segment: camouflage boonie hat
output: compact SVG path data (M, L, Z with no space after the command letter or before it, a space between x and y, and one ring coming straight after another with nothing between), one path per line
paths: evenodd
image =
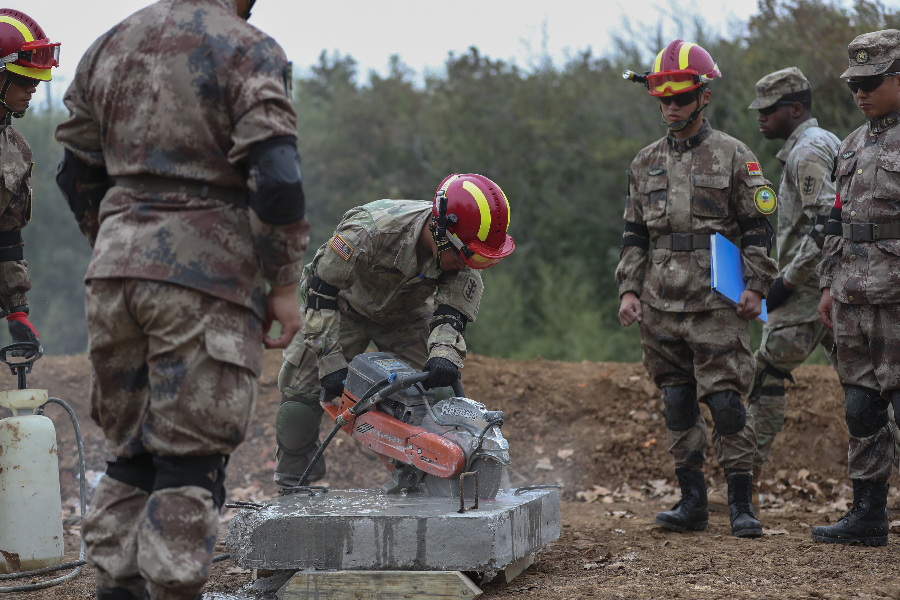
M848 46L848 57L849 67L839 76L843 78L865 77L883 74L888 71L892 63L900 58L900 30L890 29L863 34L855 38Z
M756 83L756 93L757 97L748 108L753 109L763 109L773 105L784 95L810 89L810 85L807 79L797 67L789 67L766 75Z

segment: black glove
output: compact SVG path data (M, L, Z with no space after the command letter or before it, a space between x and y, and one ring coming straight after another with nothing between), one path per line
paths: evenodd
M427 360L422 371L429 372L429 376L423 383L423 388L428 389L451 386L460 376L459 370L454 363L444 358L438 357L432 357Z
M344 368L327 375L320 379L320 383L329 398L337 397L342 395L344 388L344 382L348 375L348 368Z
M19 343L30 343L34 345L34 349L19 349L11 351L14 357L19 357L32 358L37 352L39 345L38 335L36 330L27 318L27 312L23 310L18 310L6 317L8 322L8 330L14 342Z
M774 310L780 306L790 297L793 292L794 291L784 286L783 277L779 277L774 281L767 294L766 301L767 310L770 311Z

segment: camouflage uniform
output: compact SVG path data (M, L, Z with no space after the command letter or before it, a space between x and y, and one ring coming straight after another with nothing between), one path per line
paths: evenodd
M276 42L238 17L234 0L162 0L123 20L89 47L64 98L72 116L57 129L57 140L90 167L103 167L118 182L104 196L98 212L87 212L79 223L95 250L86 277L86 300L92 370L92 417L104 430L107 447L119 460L146 461L150 483L132 484L113 475L114 462L98 488L83 527L88 562L96 568L99 588L124 588L139 596L145 586L153 600L195 598L208 578L223 493L224 465L200 472L205 476L181 485L188 465L204 465L207 457L227 456L243 441L255 403L266 314L265 283L290 286L299 280L309 227L305 218L286 225L268 225L234 199L246 194L247 158L252 145L277 136L296 136L296 118L286 84L290 66Z
M28 273L27 264L23 257L23 243L20 232L31 219L32 209L32 193L30 182L33 167L31 148L23 136L10 125L8 117L4 123L0 125L0 176L2 176L2 188L0 188L0 276L2 283L0 290L0 310L5 311L28 304L26 294L31 287L31 281Z
M440 271L432 253L419 242L422 231L430 221L433 209L430 202L410 200L379 200L348 211L330 240L319 248L311 264L306 267L301 293L305 305L310 277L314 274L338 290L338 310L305 310L304 326L285 351L278 384L284 396L277 424L279 439L275 481L284 485L297 485L317 444L319 421L323 411L319 403L322 377L347 367L349 361L373 342L379 350L393 353L419 370L429 357L445 358L461 369L466 355L466 343L462 334L449 324L441 323L431 328L432 314L437 306L446 305L458 310L471 322L476 318L483 288L480 272L467 267L460 271ZM311 474L310 481L324 476L324 468L319 468ZM289 411L300 409L298 402L306 408L294 418Z
M753 358L749 343L748 324L725 299L711 291L709 234L717 232L733 238L742 234L748 243L741 251L746 288L764 295L774 279L776 268L763 242L770 230L765 214L774 211L774 197L751 151L739 141L715 130L705 121L699 133L685 140L676 139L672 134L643 149L631 164L629 192L625 210L626 229L616 278L620 296L629 291L639 296L644 309L640 328L645 367L658 387L690 386L696 390L695 400L707 401L713 393L729 390L745 395L753 377ZM727 473L750 473L756 442L752 416L739 431L724 436L714 429L714 445L719 463ZM707 438L705 422L696 410L696 419L679 430L669 427L668 446L677 467L700 468L705 459ZM651 256L649 241L657 243ZM688 247L672 248L687 242Z
M817 312L820 295L815 268L821 257L822 233L835 196L835 188L830 176L840 140L833 134L819 127L816 118L810 118L799 125L788 138L777 156L783 167L778 193L779 201L777 239L779 275L797 286L784 303L769 312L768 321L764 326L760 347L756 355L757 369L747 411L754 415L757 437L757 448L754 458L754 472L759 474L769 458L775 438L783 428L786 405L784 379L793 380L791 372L803 363L821 342L830 358L833 353L833 337L820 321ZM795 66L769 74L756 83L757 99L750 105L749 109L763 109L773 105L785 95L810 89L809 82Z
M900 126L900 112L871 119L841 142L834 172L839 196L828 229L819 270L820 288L829 288L833 302L832 315L840 382L848 391L847 405L850 436L848 468L850 479L883 482L889 478L894 454L893 438L886 412L888 402L893 401L895 415L900 401L900 247ZM841 77L863 77L886 71L900 56L900 32L890 30L859 36L850 47L850 68ZM864 419L874 429L861 436L854 427L850 393L853 388L862 388L873 396L873 412Z

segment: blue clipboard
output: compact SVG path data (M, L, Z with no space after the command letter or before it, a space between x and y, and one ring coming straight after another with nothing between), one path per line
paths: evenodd
M733 305L737 305L741 294L746 288L743 276L743 265L739 248L719 233L711 234L710 246L711 266L711 289ZM756 319L767 324L768 316L766 302L763 298L762 303L762 312Z

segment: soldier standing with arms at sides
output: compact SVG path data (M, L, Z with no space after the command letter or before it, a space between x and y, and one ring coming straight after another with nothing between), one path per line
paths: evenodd
M423 369L431 374L424 384L431 388L449 386L458 379L467 350L464 335L467 323L475 320L484 288L479 270L495 265L514 251L514 242L507 232L510 218L509 202L498 184L479 174L455 174L443 179L432 202L411 200L379 200L347 211L330 241L320 247L311 264L306 267L300 294L306 310L302 329L284 352L284 361L278 380L283 397L276 421L277 452L274 480L286 487L296 487L319 446L319 425L324 411L319 402L323 388L328 399L341 396L350 361L373 341L380 351L392 353L415 369ZM316 481L326 476L325 458L318 459L307 480Z
M33 169L32 152L27 140L11 126L12 118L23 118L40 81L51 81L51 68L58 66L60 44L51 42L38 24L24 13L11 9L0 9L0 108L0 171L3 175L0 193L0 274L2 281L0 288L0 316L6 317L10 334L14 342L26 342L39 345L38 334L28 319L29 309L26 293L31 287L21 231L31 219L33 202L30 181ZM37 350L14 350L12 355L32 357Z
M858 542L873 546L887 545L889 526L886 504L895 448L886 408L891 402L895 415L900 414L900 252L900 72L900 30L885 30L859 35L848 46L849 67L841 76L846 79L856 103L868 121L841 142L834 171L838 194L826 229L822 260L819 266L821 297L818 311L824 325L834 331L839 379L845 390L845 411L849 436L848 473L853 485L853 507L835 525L814 527L811 535L815 541L844 544Z
M778 276L767 295L768 322L764 325L762 340L757 355L756 375L749 397L748 412L754 416L758 446L753 461L753 481L757 488L764 465L769 458L775 438L783 429L786 406L784 379L793 382L792 371L803 363L821 342L830 357L833 353L833 337L821 323L816 312L820 295L815 269L820 259L823 233L835 195L831 172L840 141L834 134L819 127L812 115L812 94L809 82L798 68L790 67L768 74L756 83L756 98L749 108L758 110L759 131L768 139L787 140L777 156L783 167L778 193ZM758 494L754 493L754 506L758 506ZM711 495L711 507L716 504Z
M760 537L763 529L751 506L752 462L757 437L740 396L748 391L754 371L747 321L761 314L761 301L775 279L776 265L768 256L773 232L766 216L776 209L776 198L751 151L742 143L712 128L707 120L698 118L712 97L707 83L722 74L708 53L697 45L676 39L658 54L645 82L651 95L660 100L659 109L669 127L669 135L640 151L631 166L621 254L616 276L621 302L619 318L624 327L639 321L644 364L657 386L663 390L669 452L673 455L682 497L672 510L658 513L656 523L677 531L706 529L709 513L703 469L708 432L697 401L708 405L714 424L713 441L718 460L726 475L732 535L739 537ZM736 309L710 289L710 234L716 233L735 238L739 235L745 287Z
M56 180L94 250L86 278L86 307L92 375L91 416L104 431L107 448L115 457L99 484L82 528L88 563L97 569L97 597L102 600L185 600L198 598L208 577L225 493L224 480L228 456L244 439L254 408L264 346L284 348L300 326L295 291L308 238L290 87L291 67L278 43L246 22L253 0L161 0L129 16L98 39L84 55L64 100L71 113L55 134L65 149ZM266 336L273 320L283 325L279 339Z

